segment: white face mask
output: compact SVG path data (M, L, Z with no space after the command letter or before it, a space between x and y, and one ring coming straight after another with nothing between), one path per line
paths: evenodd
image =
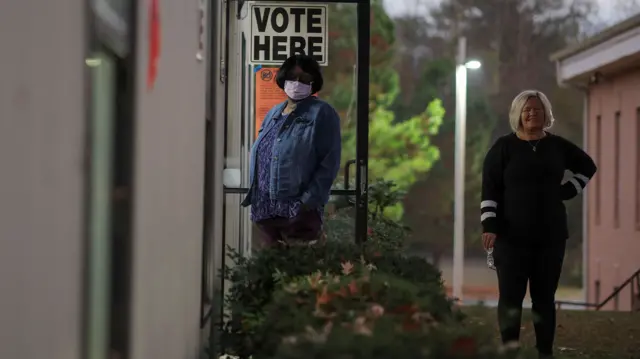
M293 81L285 80L284 90L287 96L293 100L296 101L304 99L311 95L312 87L310 84L304 84L298 81Z

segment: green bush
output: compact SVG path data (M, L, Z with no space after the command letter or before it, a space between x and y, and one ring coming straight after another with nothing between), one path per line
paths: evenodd
M391 324L395 323L398 332L410 333L445 322L454 320L451 315L449 304L440 291L408 281L381 271L374 264L363 261L355 265L349 261L342 263L342 274L317 273L298 277L291 277L283 273L279 273L277 287L271 302L265 309L266 317L255 327L254 336L259 339L263 346L255 348L254 359L274 358L281 343L297 344L305 340L314 341L320 339L326 340L324 332L332 328L347 327L356 334L372 335L379 322Z
M328 241L353 241L355 236L355 212L353 208L349 207L347 208L343 208L325 216L324 228L324 232Z
M315 358L387 359L393 356L416 359L479 358L500 358L497 348L492 345L491 334L476 327L466 325L447 312L442 312L442 295L416 283L380 271L373 264L362 261L356 264L343 261L340 274L318 273L295 277L279 271L275 276L275 291L260 320L246 321L243 327L250 330L255 344L252 357L256 359Z
M403 247L410 231L408 227L402 225L385 215L385 210L400 204L406 193L399 189L393 181L378 180L368 185L368 236L370 240L376 241L381 248L396 251ZM342 195L334 199L333 203L336 213L328 213L325 223L325 230L326 238L331 241L352 241L355 236L355 210Z
M398 224L384 217L375 218L370 213L368 223L368 239L376 242L380 249L394 251L398 251L403 250L405 241L408 236L410 230L406 227ZM328 241L346 241L353 242L355 234L354 230L355 224L354 214L352 208L340 209L334 214L330 215L325 222L325 233Z
M353 228L352 209L344 208L329 223L326 243L308 247L267 246L248 259L229 249L232 265L225 267L222 276L232 284L225 301L226 317L221 329L220 346L223 353L245 358L264 359L334 359L370 359L398 357L417 359L482 358L501 358L492 345L492 335L462 321L463 317L446 296L440 272L423 258L403 255L404 243L408 229L385 216L385 209L397 203L403 195L395 190L392 182L378 181L370 189L368 242L356 246L352 236L343 234Z
M431 329L414 332L398 332L396 322L390 318L381 318L376 321L375 327L370 334L363 335L348 327L342 326L332 326L320 336L311 331L313 336L307 336L297 341L285 341L279 348L274 358L281 359L328 359L332 358L351 359L377 359L400 358L423 359L451 359L455 358L494 359L504 358L494 347L481 343L491 343L487 340L479 340L477 336L488 337L478 331L470 330L460 325L456 326L445 325L435 326Z
M268 306L272 301L279 280L278 273L286 273L287 278L295 278L313 273L338 274L342 272L342 264L346 262L354 263L364 261L376 267L378 271L410 281L415 281L416 286L431 300L435 317L453 316L452 304L446 297L439 271L423 259L406 257L399 252L386 249L376 241L372 241L360 247L352 242L340 241L328 241L326 244L312 247L272 247L263 249L250 258L245 258L230 249L233 265L227 267L223 274L225 279L233 283L227 296L225 305L229 315L223 327L221 342L224 352L242 357L247 357L256 353L256 348L261 348L264 338L256 335L255 328L264 318Z

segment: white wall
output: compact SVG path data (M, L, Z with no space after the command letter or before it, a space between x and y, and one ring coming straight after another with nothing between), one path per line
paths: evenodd
M159 72L155 89L149 93L146 88L148 21L148 2L139 0L137 92L134 204L132 298L131 359L192 359L198 356L200 348L200 308L203 199L206 63L197 61L199 25L198 1L161 0L162 39Z
M83 168L85 117L84 12L85 0L2 0L0 16L0 358L33 359L81 359L82 282L83 260Z

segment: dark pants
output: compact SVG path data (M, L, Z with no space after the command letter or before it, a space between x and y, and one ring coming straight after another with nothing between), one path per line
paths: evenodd
M532 302L532 313L536 338L536 346L540 355L551 355L554 341L556 325L555 296L559 281L563 262L566 244L566 240L559 240L546 245L518 245L498 239L495 244L494 257L498 276L499 288L498 319L502 340L504 344L519 340L521 323L522 305L526 293L527 283L529 283L529 290Z
M256 223L261 232L263 242L267 245L272 245L281 242L289 244L301 244L310 243L319 239L322 229L322 219L318 210L312 210L302 211L295 217L291 218L279 217L263 220Z

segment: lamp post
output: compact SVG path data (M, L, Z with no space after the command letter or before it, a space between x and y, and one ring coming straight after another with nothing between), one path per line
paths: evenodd
M454 155L455 159L454 182L454 239L453 262L453 297L461 300L463 295L462 291L463 287L464 267L464 221L465 199L465 163L466 141L467 75L467 69L479 69L481 64L478 60L467 61L466 56L466 38L460 37L458 41L458 52L457 56L455 96L456 101L455 112L455 144Z

